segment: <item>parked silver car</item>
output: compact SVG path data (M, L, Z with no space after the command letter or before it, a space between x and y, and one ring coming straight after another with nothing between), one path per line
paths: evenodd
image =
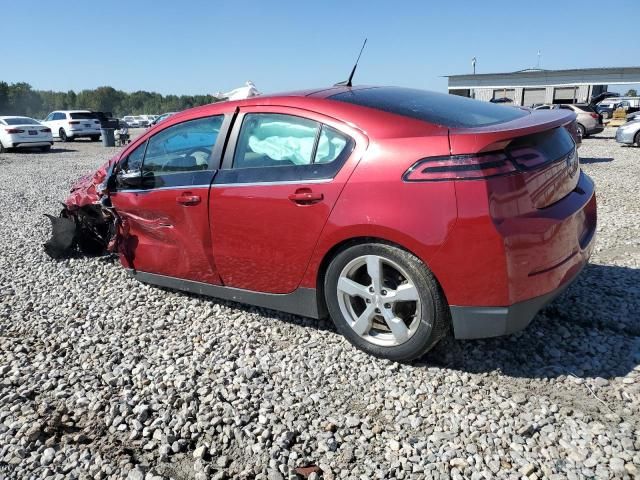
M623 144L630 145L635 145L640 147L640 116L636 119L628 122L622 125L617 129L616 134L616 141Z
M590 135L602 132L605 129L602 121L602 116L598 114L592 106L587 104L555 104L553 105L544 105L536 107L535 110L564 109L572 110L576 114L577 127L578 131L583 138L587 137Z

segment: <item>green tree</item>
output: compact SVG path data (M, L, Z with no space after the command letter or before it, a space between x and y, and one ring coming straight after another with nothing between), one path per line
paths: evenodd
M33 90L29 84L22 82L10 84L0 81L0 115L27 115L36 118L44 118L50 111L73 109L87 109L97 111L111 112L116 116L147 114L159 114L171 111L177 111L218 101L211 95L180 96L172 95L164 96L156 92L138 91L130 93L115 89L109 86L102 86L95 89L86 89L77 93L71 90L64 92Z
M637 91L636 89L629 89L625 95L625 96L629 96L633 97L638 96Z

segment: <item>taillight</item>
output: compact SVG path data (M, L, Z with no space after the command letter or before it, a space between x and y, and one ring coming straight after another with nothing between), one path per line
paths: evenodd
M410 168L403 176L403 180L408 182L454 180L477 179L513 173L517 170L513 163L508 159L506 154L502 152L491 152L482 154L466 155L458 155L426 158L419 161Z
M596 113L591 113L590 116L595 119L598 119L599 117L600 116Z
M49 128L46 128L39 130L44 133L50 133L51 131L51 129Z
M78 121L69 121L68 123L71 125L80 124L80 122Z
M20 129L5 129L5 131L9 134L13 134L24 133L24 130Z

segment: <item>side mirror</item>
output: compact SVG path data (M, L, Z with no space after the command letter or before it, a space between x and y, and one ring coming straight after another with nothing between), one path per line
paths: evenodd
M126 171L121 171L117 173L116 178L116 182L119 187L140 188L143 183L143 178L142 171L138 169L134 170Z

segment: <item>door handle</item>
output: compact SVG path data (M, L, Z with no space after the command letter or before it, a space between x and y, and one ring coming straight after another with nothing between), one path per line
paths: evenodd
M191 206L199 204L201 201L201 197L197 195L193 195L189 192L185 192L176 198L176 202L185 206Z
M310 205L322 201L324 197L323 193L314 192L307 188L302 188L297 190L293 193L288 196L289 200L297 204L302 205Z

